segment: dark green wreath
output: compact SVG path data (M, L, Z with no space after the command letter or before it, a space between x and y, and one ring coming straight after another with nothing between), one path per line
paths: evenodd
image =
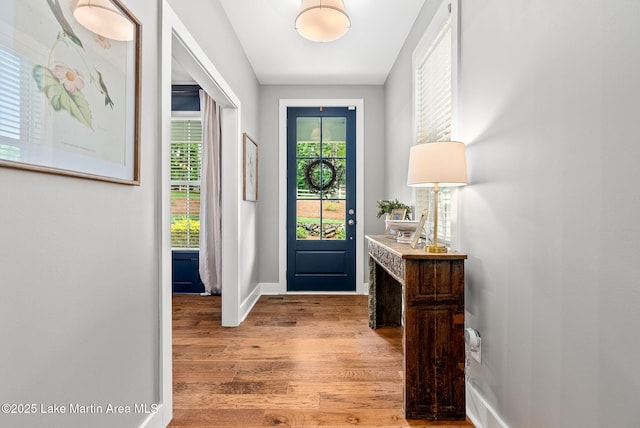
M323 192L330 193L336 190L339 184L340 178L343 176L344 172L341 167L337 166L332 162L326 159L316 159L308 162L304 168L304 181L309 189L317 193ZM315 169L320 166L320 165L330 171L330 179L325 182L322 178L322 174L319 174L321 179L317 180L314 173Z

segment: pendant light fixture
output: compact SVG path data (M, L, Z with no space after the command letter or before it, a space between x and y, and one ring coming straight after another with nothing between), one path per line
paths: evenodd
M349 17L345 11L343 0L302 0L301 8L295 22L295 27L301 36L309 40L317 42L330 42L338 39L345 35L350 27L350 21Z
M134 39L134 25L116 6L111 0L79 0L74 9L73 14L76 20L86 28L96 34L112 40L123 41L129 41Z

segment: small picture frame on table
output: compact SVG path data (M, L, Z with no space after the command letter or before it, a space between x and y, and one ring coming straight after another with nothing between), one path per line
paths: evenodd
M389 220L404 220L406 215L406 209L393 209L390 214Z
M406 215L406 209L392 209L391 212L387 214L387 220L404 220ZM384 233L395 234L395 231L393 230L387 225Z
M428 217L428 210L424 209L422 212L420 220L416 229L414 233L413 239L411 243L411 247L415 249L418 244Z

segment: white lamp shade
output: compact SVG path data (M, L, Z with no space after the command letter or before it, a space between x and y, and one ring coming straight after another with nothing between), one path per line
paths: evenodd
M73 12L75 19L86 28L94 33L109 39L120 41L129 41L134 39L134 24L119 10L115 6L110 0L79 0Z
M309 40L319 42L328 42L336 40L342 37L347 32L350 27L350 20L345 11L343 0L302 0L301 10L296 19L295 26L300 35Z
M409 186L424 187L433 187L436 183L441 187L458 186L467 184L466 158L465 145L461 142L431 142L412 146L410 150L408 177L407 183Z

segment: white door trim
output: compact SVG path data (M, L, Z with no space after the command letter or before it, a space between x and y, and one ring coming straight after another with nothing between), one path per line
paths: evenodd
M363 281L364 275L364 221L363 217L364 197L364 99L280 99L279 106L279 166L279 222L279 282L278 286L280 294L286 294L287 241L286 236L287 188L287 173L286 169L287 159L287 107L341 107L356 106L356 112L356 294L367 294L368 291Z
M239 99L166 1L162 0L159 35L160 43L160 75L159 88L160 98L159 109L160 125L159 134L161 141L157 158L158 216L161 220L157 230L159 254L158 263L160 285L159 378L158 418L148 422L148 426L155 426L159 421L162 427L168 425L172 417L172 284L170 224L170 145L172 56L184 68L205 91L213 97L221 108L222 126L222 244L224 251L224 260L222 272L222 324L226 326L237 326L240 322L240 290L237 286L239 274L239 219L241 186L239 175L241 160L242 134L240 128L241 104Z

